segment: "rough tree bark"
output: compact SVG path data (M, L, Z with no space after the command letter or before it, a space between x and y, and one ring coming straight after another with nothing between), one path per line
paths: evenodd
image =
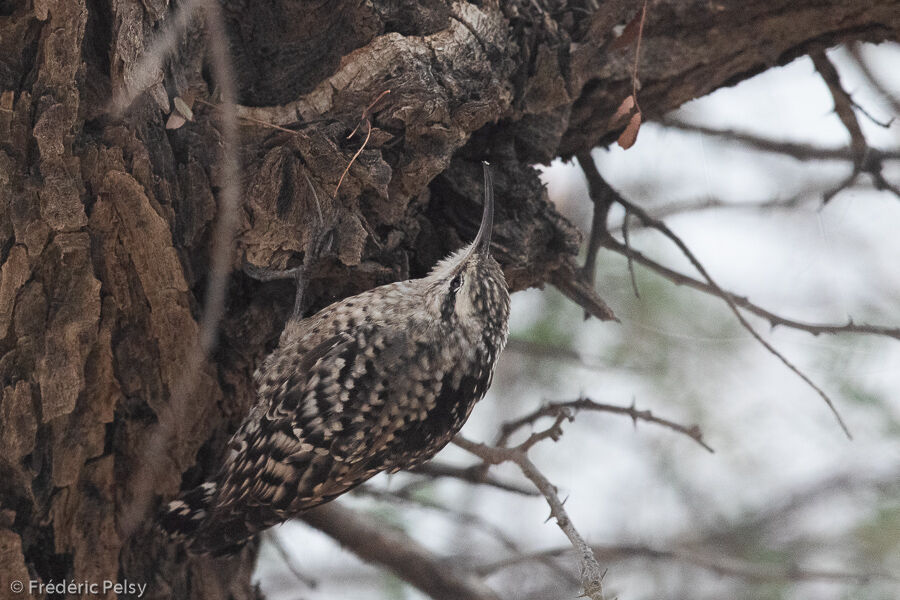
M249 582L254 550L226 562L184 560L143 530L122 541L116 524L122 506L128 503L143 448L197 335L221 174L216 85L209 75L206 26L198 12L173 53L122 117L109 113L112 94L138 85L134 66L174 11L168 0L7 0L0 3L0 493L0 595L6 595L11 580L149 582L147 597L257 597ZM157 501L210 473L229 435L253 401L250 373L276 339L291 304L290 284L254 282L240 272L241 256L256 265L282 267L300 261L315 231L332 230L332 244L315 262L308 294L314 308L400 277L420 276L440 257L472 237L480 209L480 159L494 163L499 206L494 239L513 290L552 282L583 301L592 297L576 277L577 229L554 212L532 166L612 141L609 117L630 92L634 47L613 50L614 30L638 14L642 1L474 2L223 0L231 53L239 89L243 194L233 273L217 350L205 367L166 456ZM898 39L900 12L897 1L651 0L642 44L640 103L646 118L658 117L682 103L804 54L811 44ZM368 129L347 140L369 104L387 89L391 91L371 109L371 136L334 196L338 180ZM175 97L195 97L194 120L177 129L164 129Z

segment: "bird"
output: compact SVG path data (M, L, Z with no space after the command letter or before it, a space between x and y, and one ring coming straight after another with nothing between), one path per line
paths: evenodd
M497 360L507 341L510 296L502 270L490 251L494 211L493 181L489 165L484 162L484 205L480 226L473 242L437 263L427 276L383 285L329 305L310 317L302 318L297 308L285 325L277 347L254 373L258 400L227 445L227 454L215 476L165 505L156 521L171 542L181 544L191 553L219 556L236 553L257 533L344 494L379 473L412 469L428 460L452 440L491 385Z

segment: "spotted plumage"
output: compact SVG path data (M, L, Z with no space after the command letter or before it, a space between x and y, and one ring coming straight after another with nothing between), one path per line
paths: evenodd
M494 203L489 173L485 168L485 212L475 242L440 262L427 277L382 286L336 303L306 319L292 318L286 325L278 347L255 373L258 402L231 440L223 466L212 480L183 494L165 508L159 520L162 528L194 552L224 554L239 548L254 533L339 496L378 473L412 468L431 458L454 437L491 384L496 359L506 343L509 295L502 271L489 252Z

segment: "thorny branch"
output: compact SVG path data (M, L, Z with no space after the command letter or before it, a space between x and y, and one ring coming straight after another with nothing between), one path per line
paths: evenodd
M708 197L675 201L653 208L651 213L654 218L660 219L679 214L721 209L736 210L758 210L762 211L775 209L790 210L795 209L809 202L809 195L804 194L785 198L778 198L758 201L736 202L731 202L716 198ZM611 227L611 230L624 229L624 218L622 223ZM634 228L634 224L629 224L630 228Z
M709 286L716 291L716 296L723 299L744 329L749 332L756 341L777 358L791 371L799 377L820 396L832 412L848 439L853 439L850 432L829 396L805 374L761 336L746 319L728 294L716 283L703 266L682 240L661 221L653 218L641 208L624 199L620 194L616 193L616 200L627 212L634 215L647 226L659 231L674 243L694 267L703 277ZM586 166L592 171L591 177L602 177L594 164L591 160ZM610 243L611 237L606 235L607 243Z
M871 70L869 65L862 55L862 43L855 42L848 45L850 53L859 68L861 72L873 89L889 103L895 115L900 115L900 100L888 91Z
M583 266L578 271L568 268L554 272L551 281L564 295L584 309L584 318L595 317L603 321L610 320L618 321L613 312L595 291L596 258L602 235L608 235L608 214L615 198L614 191L602 180L593 180L588 176L590 196L594 204L591 233L589 240L587 252ZM591 159L588 152L586 160L583 154L578 155L579 162Z
M802 322L780 316L755 305L746 298L730 292L725 292L736 305L768 321L772 327L783 326L807 332L817 336L821 334L837 334L848 333L878 335L900 339L900 328L854 323L851 318L846 325L819 324ZM652 217L657 220L672 215L690 211L723 208L749 209L794 208L802 202L802 197L796 196L791 198L750 203L729 203L714 199L704 199L674 203L656 210ZM679 285L684 285L721 298L719 291L709 284L673 270L649 258L626 244L621 244L610 236L604 236L604 243L607 248L615 251Z
M463 468L432 461L417 467L410 472L432 478L446 477L458 479L470 483L475 483L492 487L505 491L528 496L534 496L538 495L534 490L511 483L489 476L482 476L480 468Z
M835 112L850 135L850 150L853 155L853 171L841 184L823 194L823 203L827 203L837 194L853 183L861 173L866 172L872 177L875 187L880 190L889 190L900 199L900 189L890 184L884 177L882 173L883 164L880 156L871 152L854 111L855 104L849 94L842 86L837 70L828 58L823 47L810 51L810 56L819 74L826 84L833 98Z
M634 404L626 407L596 402L588 398L582 397L574 401L552 402L547 403L532 412L517 419L502 424L496 445L505 447L512 434L523 427L534 424L540 418L550 416L557 417L561 414L567 414L571 411L579 411L583 410L627 415L631 418L636 426L638 421L642 421L657 424L687 436L711 453L715 451L703 440L702 432L697 425L685 426L670 420L658 417L649 410L638 410Z
M801 143L793 143L774 140L748 133L729 129L716 129L671 118L663 118L660 123L669 128L692 132L736 142L748 147L766 152L786 155L801 161L827 160L832 161L854 161L854 156L849 148L824 148ZM869 147L869 151L873 160L900 160L900 150L881 150Z
M845 333L879 335L900 340L900 327L888 327L855 322L851 319L843 325L808 323L786 318L771 312L751 302L745 297L728 292L669 268L651 259L637 250L627 247L612 238L605 243L607 248L631 259L678 285L684 285L722 299L729 300L737 306L768 321L772 327L781 326L807 332L813 335L828 334L833 335Z
M848 93L843 88L838 73L832 62L828 59L824 48L820 47L810 52L810 57L816 69L828 87L834 102L834 110L850 135L850 149L854 157L854 162L859 166L863 161L868 145L854 111L854 104Z
M507 462L515 463L522 472L537 488L545 498L559 527L569 539L572 545L580 555L581 569L580 577L585 596L594 600L603 600L602 581L604 574L590 547L581 536L570 519L562 501L559 497L556 489L529 459L527 451L537 440L548 438L558 439L562 419L568 418L567 415L560 415L552 427L534 434L520 446L512 448L505 448L490 446L470 441L458 435L453 439L456 445L480 458L488 465L495 465Z

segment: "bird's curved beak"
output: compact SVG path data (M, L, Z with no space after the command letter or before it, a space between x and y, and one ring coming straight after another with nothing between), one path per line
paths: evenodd
M472 246L475 251L480 254L486 256L490 254L490 249L494 210L493 180L489 163L483 160L484 182L484 205L483 214L479 230Z

